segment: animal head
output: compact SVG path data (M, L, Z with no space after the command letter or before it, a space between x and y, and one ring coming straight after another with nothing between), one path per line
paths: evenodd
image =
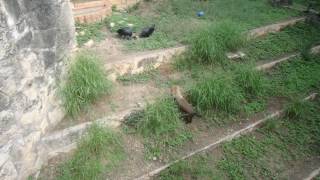
M173 86L171 89L172 96L173 95L176 97L183 98L182 94L181 89L179 86Z

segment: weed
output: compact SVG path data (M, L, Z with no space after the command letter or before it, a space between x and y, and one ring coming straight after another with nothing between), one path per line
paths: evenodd
M60 166L59 174L57 179L63 180L80 179L78 180L93 179L98 179L102 178L102 174L107 171L115 167L120 161L124 159L125 155L124 150L121 144L121 137L111 130L103 128L95 124L90 127L87 135L79 142L78 147L71 159L66 162Z
M210 26L196 33L195 37L191 41L190 49L191 57L198 62L203 64L218 63L224 64L226 57L226 52L235 50L243 46L245 42L245 39L239 26L233 23L227 21L225 22L219 23Z
M87 52L86 53L82 52L76 56L74 63L71 66L69 70L67 79L65 84L62 85L61 91L64 107L68 115L75 116L82 110L102 95L110 93L112 84L106 79L106 75L100 63L98 58L92 54Z
M241 102L245 99L241 93L238 89L233 80L231 76L225 75L217 75L205 78L204 78L194 85L189 92L189 96L192 103L196 106L199 111L204 111L212 109L221 110L225 112L234 113L239 111L241 106Z
M191 134L188 132L186 130L183 123L180 118L181 114L176 104L172 98L161 98L163 99L158 99L155 103L147 105L142 118L138 121L137 126L137 131L145 138L147 150L148 155L159 157L164 150L169 151L176 147L180 145L187 140L191 138Z
M262 130L263 131L268 133L273 132L275 132L279 127L280 129L280 125L277 119L271 119L269 120L263 125Z

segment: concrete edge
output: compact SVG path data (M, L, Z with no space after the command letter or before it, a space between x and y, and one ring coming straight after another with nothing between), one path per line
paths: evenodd
M313 179L320 174L320 167L316 168L318 169L313 170L309 176L303 179L304 180L312 180Z

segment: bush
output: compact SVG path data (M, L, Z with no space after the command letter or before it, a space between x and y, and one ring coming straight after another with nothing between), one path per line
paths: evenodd
M245 99L241 93L230 76L226 75L219 75L217 76L213 76L205 78L201 80L190 89L189 94L190 99L192 102L196 106L199 111L204 111L212 109L221 110L225 112L231 113L238 112L241 106L241 102Z
M242 90L243 90L247 97L253 97L251 98L262 96L265 92L267 87L267 83L265 78L263 75L263 73L257 70L252 66L244 65L237 65L237 66L234 71L234 76L235 81Z
M58 178L56 179L63 180L78 180L97 179L101 179L102 173L111 168L117 165L120 161L124 159L125 155L122 143L121 137L111 130L109 129L103 128L95 124L90 127L87 135L79 142L78 147L71 159L66 162L60 166L59 170Z
M191 55L192 59L196 60L197 62L206 64L207 63L225 63L226 55L226 51L232 51L236 50L244 45L246 40L242 33L241 28L237 25L228 21L223 22L213 25L209 26L201 30L195 34L191 41L190 50Z
M68 115L74 116L76 115L95 100L102 95L110 93L112 85L107 79L103 67L100 63L98 58L92 54L86 53L81 53L75 57L75 62L71 66L69 70L68 77L66 83L62 87L61 92L63 100L64 107Z

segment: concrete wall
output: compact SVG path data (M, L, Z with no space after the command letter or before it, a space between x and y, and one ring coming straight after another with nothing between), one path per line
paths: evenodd
M63 112L56 97L57 79L59 78L64 66L63 60L69 52L74 47L74 24L70 7L68 0L0 0L0 179L24 179L31 173L41 167L42 163L46 161L46 153L38 142L45 133L49 126L53 126L63 118Z

